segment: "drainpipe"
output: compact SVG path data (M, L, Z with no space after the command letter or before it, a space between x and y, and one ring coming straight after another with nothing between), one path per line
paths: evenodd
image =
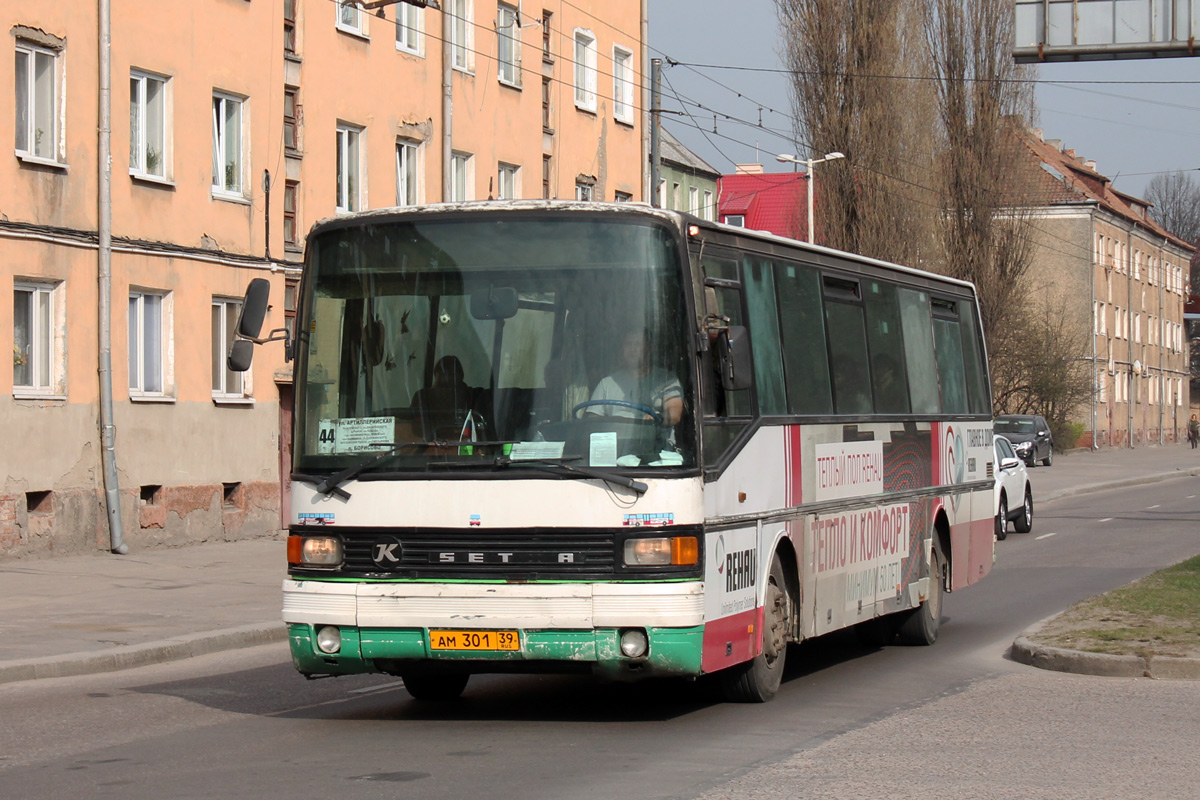
M111 0L99 0L99 94L98 225L98 367L100 390L101 449L111 553L128 554L128 547L124 543L115 444L114 410L112 384L111 341L111 101Z
M453 125L452 121L453 95L452 81L453 73L452 51L453 15L447 10L443 10L442 55L443 78L442 127L443 132L442 155L442 202L450 202L452 195L452 135Z
M1127 437L1129 449L1133 449L1134 415L1134 406L1138 396L1138 388L1135 371L1133 365L1135 359L1133 333L1128 323L1132 322L1134 318L1132 299L1133 291L1132 261L1129 256L1132 245L1132 231L1127 236L1126 271L1125 271L1128 289L1127 322L1126 330L1128 359L1130 368L1130 395L1127 400L1128 418L1128 426Z
M1094 318L1094 332L1092 338L1092 364L1093 368L1091 398L1091 451L1098 451L1097 436L1097 400L1099 377L1097 361L1098 353L1097 349L1098 323ZM1098 310L1096 292L1096 264L1092 264L1090 271L1090 285L1093 304L1093 315L1098 318ZM1092 225L1091 232L1091 240L1093 253L1096 249L1096 235L1095 214L1090 215Z
M644 200L652 201L656 189L651 182L651 177L647 167L651 149L650 114L649 110L652 106L649 96L649 89L645 80L645 67L650 61L649 34L649 0L641 0L641 56L640 61L642 78L640 82L641 87L642 122L642 150L641 154L642 178L644 189Z

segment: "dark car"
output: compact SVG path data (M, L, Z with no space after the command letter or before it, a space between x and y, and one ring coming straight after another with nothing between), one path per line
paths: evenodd
M994 422L994 432L1003 436L1011 442L1018 456L1031 468L1039 459L1044 466L1051 466L1053 457L1053 437L1046 421L1041 415L999 415Z

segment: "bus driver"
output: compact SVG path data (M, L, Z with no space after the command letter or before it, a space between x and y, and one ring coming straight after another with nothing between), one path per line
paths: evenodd
M668 428L674 427L681 419L684 407L680 382L666 370L649 366L645 351L649 338L644 332L630 331L621 340L621 368L600 380L591 396L592 402L608 400L629 402L652 409L662 417L661 424ZM591 406L587 413L599 415L638 418L651 418L637 409L621 405L600 405Z

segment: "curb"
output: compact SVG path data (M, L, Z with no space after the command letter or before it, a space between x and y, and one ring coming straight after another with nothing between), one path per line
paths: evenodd
M84 652L37 658L0 662L0 684L21 681L111 672L190 658L213 653L279 642L287 639L287 629L281 622L254 624L176 637L144 644L121 646L97 652Z
M1144 657L1133 655L1118 655L1084 652L1035 643L1030 638L1055 617L1050 617L1033 625L1014 641L1009 656L1016 662L1040 669L1105 677L1142 677L1164 680L1183 680L1200 681L1200 659L1159 656Z
M1178 469L1174 471L1106 482L1066 488L1048 493L1040 498L1040 502L1048 502L1063 498L1116 489L1149 484L1177 478L1200 476L1200 467L1184 469Z

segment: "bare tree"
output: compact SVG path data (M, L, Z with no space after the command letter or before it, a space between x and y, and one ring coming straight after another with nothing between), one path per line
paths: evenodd
M920 48L920 10L924 0L775 0L783 33L782 56L792 74L792 100L798 143L816 158L837 150L848 158L825 163L815 170L817 241L837 248L904 263L920 264L928 251L929 227L936 204L929 190L920 188L920 179L927 176L932 162L928 122L933 108L927 82L912 79L928 74Z
M1200 239L1200 187L1191 176L1180 170L1156 175L1148 184L1146 190L1146 199L1152 203L1154 207L1151 213L1156 221L1174 235L1190 243L1197 243Z

